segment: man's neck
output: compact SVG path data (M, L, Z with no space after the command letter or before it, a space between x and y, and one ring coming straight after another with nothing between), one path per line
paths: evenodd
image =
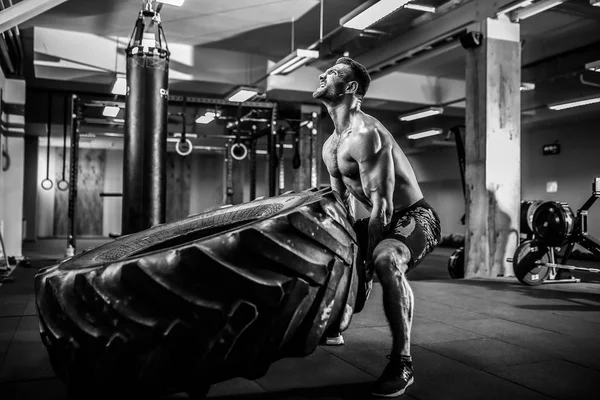
M334 124L335 131L338 135L346 131L351 128L354 115L360 110L360 101L354 97L351 101L343 101L337 104L325 104L329 114Z

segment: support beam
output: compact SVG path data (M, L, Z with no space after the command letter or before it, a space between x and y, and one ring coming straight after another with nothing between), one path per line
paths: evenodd
M505 260L513 255L518 243L520 200L520 115L521 108L520 83L521 47L519 25L505 20L485 19L478 28L484 38L481 46L466 50L466 112L466 136L465 140L466 166L466 259L465 278L483 277L514 276L511 264Z
M494 17L499 11L516 0L499 0L495 1L479 0L465 2L458 0L451 0L449 5L444 8L445 12L440 15L439 13L424 16L420 22L410 30L394 39L356 58L374 75L384 75L397 69L393 64L406 58L426 47L464 30L469 26L488 17Z
M17 26L63 3L68 0L24 0L0 12L0 32L4 32Z

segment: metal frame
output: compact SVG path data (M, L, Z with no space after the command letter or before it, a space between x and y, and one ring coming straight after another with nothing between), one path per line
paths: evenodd
M581 281L571 276L567 276L560 272L567 271L582 271L594 273L600 273L600 269L580 267L566 264L576 244L577 244L596 255L600 255L600 240L588 234L588 211L600 196L600 193L594 192L582 207L578 209L574 224L574 232L568 240L564 254L561 258L560 263L556 263L556 253L554 247L548 247L548 255L551 262L536 261L535 264L541 267L547 267L551 268L549 277L544 280L544 283L576 283ZM514 258L507 258L507 262L513 262ZM543 243L538 244L543 245Z
M76 219L76 206L78 190L78 172L79 150L79 126L81 115L81 110L79 98L75 95L72 95L71 107L72 123L71 148L70 161L70 174L69 179L70 183L69 187L68 206L68 212L69 224L67 242L67 251L71 246L74 255L76 252L76 227L75 223Z

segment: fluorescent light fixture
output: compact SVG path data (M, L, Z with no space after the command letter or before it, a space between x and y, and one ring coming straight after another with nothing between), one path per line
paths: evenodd
M306 64L312 60L319 58L319 51L315 50L297 49L271 67L268 73L270 75L286 75L292 72L298 68Z
M258 89L251 87L242 86L237 88L232 92L228 96L228 101L233 102L237 102L241 103L249 100L254 97L258 94ZM214 114L213 117L214 119Z
M118 114L120 110L120 108L115 106L105 106L103 110L103 116L115 118Z
M432 128L434 129L429 129L422 131L416 132L407 136L407 138L413 140L420 139L432 136L438 135L443 133L443 129L439 128Z
M117 118L113 119L113 122L118 123L124 123L125 121L125 119L120 119Z
M364 3L340 19L340 23L343 27L352 29L363 30L374 24L409 3L412 0L382 0L376 1L372 0Z
M404 8L409 9L426 12L432 13L436 13L436 8L431 6L427 6L409 3L404 6Z
M217 116L215 112L209 111L208 110L205 114L205 116L209 117L213 117L213 118Z
M431 107L426 109L399 116L399 120L404 122L411 121L424 118L435 115L443 114L444 109L440 107Z
M204 116L199 117L195 122L199 124L208 124L214 120L215 118L213 117L204 115Z
M96 134L94 133L80 133L79 136L80 138L84 138L91 139L96 138Z
M600 72L600 60L596 60L598 61L595 61L588 63L585 64L585 68L588 70L596 72ZM598 4L600 4L599 2Z
M533 83L522 82L520 86L520 91L523 92L527 91L531 91L535 89L535 84Z
M590 0L590 4L593 6L598 7L600 7L600 0Z
M565 2L567 0L542 0L527 7L517 10L514 14L515 20L524 20L531 17L548 10Z
M596 98L585 99L581 100L564 103L559 104L549 105L548 108L552 110L562 110L577 107L600 103L600 97L596 97Z
M181 7L185 1L186 0L155 0L159 3L160 3Z
M127 81L125 75L118 74L113 84L112 88L111 93L117 95L126 95L127 83Z
M529 6L533 4L533 0L526 0L522 1L519 1L499 11L498 14L501 15L506 14L515 10Z

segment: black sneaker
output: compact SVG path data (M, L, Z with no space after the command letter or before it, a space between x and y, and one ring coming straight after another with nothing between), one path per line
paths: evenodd
M372 395L380 397L384 397L388 398L395 397L402 395L410 385L414 383L414 370L411 364L395 359L388 357L390 360L384 371L380 377L375 383L372 391Z

